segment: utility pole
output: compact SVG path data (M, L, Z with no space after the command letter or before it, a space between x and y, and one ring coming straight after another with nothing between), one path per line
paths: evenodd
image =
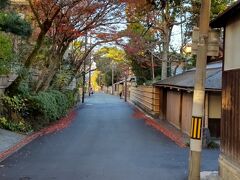
M90 53L89 62L90 60L89 65L89 82L88 86L89 96L90 96L92 92L91 89L92 88L91 85L91 68L92 62L91 57L92 59L92 53ZM90 48L92 44L91 38L90 36Z
M189 173L188 180L200 180L200 166L201 162L202 140L202 132L204 113L205 86L206 69L207 51L208 40L209 26L210 8L211 4L211 0L202 0L200 14L199 37L198 49L197 56L196 66L195 81L193 99L192 117L191 136L190 143L189 166Z
M89 60L90 58L89 71L89 86L88 84L89 91L88 89L89 93L89 97L91 95L91 91L90 93L91 87L91 55L90 57Z
M127 71L125 71L125 81L124 85L125 83L124 90L124 101L127 102Z
M114 66L113 59L111 64L112 66L112 92L111 92L113 96L114 92Z
M86 72L86 59L84 59L83 66L83 75L82 73L83 77L83 81L82 96L82 103L84 103L85 97L85 81L86 77L85 79L86 74L85 70ZM85 53L87 53L87 31L85 34Z

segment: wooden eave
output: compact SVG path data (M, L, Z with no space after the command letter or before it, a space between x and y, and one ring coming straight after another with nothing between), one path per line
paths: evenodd
M213 20L210 22L210 26L213 28L218 28L225 27L228 21L230 20L237 15L239 15L240 13L240 0L239 0L234 3L233 4L233 5L228 8L222 13Z
M165 88L174 89L178 91L182 90L190 93L193 92L194 88L192 87L188 87L178 86L174 85L176 86L164 84L156 84L153 86L157 87L161 87ZM205 91L212 92L220 92L223 90L219 89L209 88L205 88Z

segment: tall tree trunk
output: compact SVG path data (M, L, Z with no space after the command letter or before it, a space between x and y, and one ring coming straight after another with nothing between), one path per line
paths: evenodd
M29 69L31 65L33 60L36 56L40 49L44 40L44 38L47 32L46 30L42 30L39 35L36 42L35 46L33 50L24 63L24 67L28 69Z
M39 92L38 91L42 84L45 78L46 74L48 74L48 69L44 69L41 74L37 81L37 84L35 86L33 91L35 92Z
M35 46L33 50L24 63L24 68L25 66L26 70L29 70L30 67L34 58L35 58L38 52L41 47L44 40L45 36L50 28L51 28L53 22L55 18L58 14L60 12L61 8L58 8L50 19L46 19L42 24L40 22L39 24L39 28L40 26L41 30L36 41L36 42ZM14 92L19 86L24 77L25 76L21 75L7 88L7 92L10 94L14 94ZM37 18L39 17L35 14L36 12L33 7L31 1L29 1L30 5L31 8L33 12L36 17Z
M169 43L169 33L170 33L169 29L166 24L166 22L164 22L164 26L163 41L163 52L162 63L162 67L161 78L162 80L167 78L167 63L168 59Z
M51 63L52 62L49 68L49 70L48 74L47 74L42 82L41 86L39 87L37 91L41 90L45 90L44 91L48 89L49 88L52 81L55 75L58 71L60 67L63 57L63 56L65 53L67 49L69 44L66 45L62 47L59 47L59 51L55 52L51 59Z
M50 84L50 83L52 80L54 76L57 72L58 71L60 62L57 59L57 57L51 64L49 67L47 74L45 74L45 77L44 75L42 80L41 78L41 82L38 86L36 90L38 92L43 90L47 90L49 88Z
M53 45L47 53L51 55L46 58L46 62L50 63L50 66L49 64L47 68L47 66L43 69L39 78L38 79L36 84L33 89L34 92L37 92L40 87L41 86L43 82L46 77L46 76L48 73L51 65L51 61L50 61L52 58L54 53L52 53L53 51Z
M56 67L49 72L47 78L43 84L41 90L45 91L46 90L50 87L51 83L59 68L58 67L57 65Z
M39 34L35 45L33 50L24 63L24 68L26 68L26 70L30 70L29 69L31 65L33 60L36 56L41 47L44 40L44 38L48 30L41 30L40 34ZM24 74L20 74L12 84L6 89L7 93L11 95L12 94L14 94L14 91L17 90L21 82L24 78L25 75Z

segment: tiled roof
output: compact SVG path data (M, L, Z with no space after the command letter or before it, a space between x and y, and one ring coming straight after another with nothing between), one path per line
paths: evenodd
M172 77L170 77L164 80L159 81L155 83L154 82L154 86L170 87L174 88L185 89L191 91L193 90L195 80L195 69L193 69ZM206 69L206 74L205 89L208 90L220 91L222 88L222 67L216 67L214 66Z

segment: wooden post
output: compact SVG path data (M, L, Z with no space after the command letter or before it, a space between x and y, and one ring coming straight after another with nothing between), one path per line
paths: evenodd
M204 107L205 111L204 124L205 129L206 128L208 128L208 123L209 109L209 93L206 93L205 98L205 109Z
M179 112L179 125L181 132L182 130L182 114L183 100L183 93L180 89L180 105L179 109L180 107Z
M124 99L126 103L127 101L127 72L125 72L125 80L124 93Z

